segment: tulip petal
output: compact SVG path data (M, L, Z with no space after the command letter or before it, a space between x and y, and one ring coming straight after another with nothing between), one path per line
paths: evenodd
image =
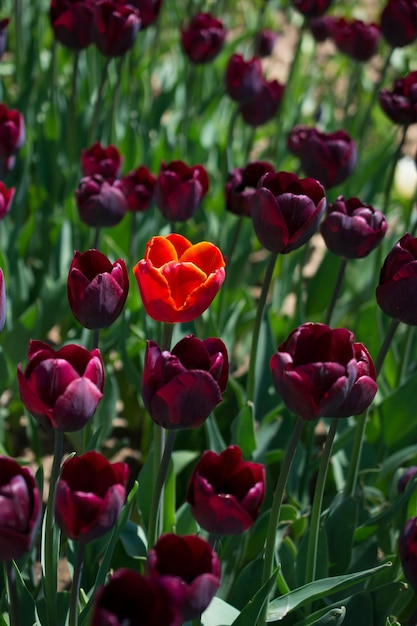
M66 389L63 395L58 398L53 408L52 421L54 427L69 432L78 430L84 426L94 413L103 395L96 385L87 378L79 378L71 383Z

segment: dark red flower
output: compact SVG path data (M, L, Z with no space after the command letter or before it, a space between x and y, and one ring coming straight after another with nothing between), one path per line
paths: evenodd
M207 193L209 186L209 180L205 168L201 165L187 166L182 160L177 160L166 164L162 162L156 183L154 192L156 205L167 220L183 222L190 218L195 212L200 204L202 199Z
M343 196L339 196L336 201L328 205L326 217L319 228L328 249L335 254L344 258L361 258L367 256L382 240L387 230L387 222L385 217L381 212L362 202L356 197L345 200Z
M334 417L345 417L362 413L371 403L377 391L375 367L367 350L361 343L355 343L353 334L345 328L332 329L321 323L305 323L294 330L271 358L270 365L274 384L283 401L290 410L305 420L314 420L321 416Z
M308 178L300 179L294 174L286 172L267 173L259 180L257 190L248 197L255 232L259 240L264 247L272 252L286 254L298 248L309 240L316 231L326 206L325 192L321 184L316 180Z
M412 466L405 470L404 472L400 477L398 481L397 487L400 494L404 492L409 482L417 473L417 466Z
M146 565L146 575L153 577L173 577L178 585L178 597L183 596L182 605L183 620L192 620L200 616L210 603L220 585L221 568L219 559L207 541L195 535L179 536L175 534L165 534L160 537L155 545L148 554Z
M229 173L225 187L226 210L236 214L251 217L251 209L249 201L250 196L254 193L260 178L267 173L274 173L274 167L270 162L255 161L248 163L244 168L236 168Z
M162 4L162 0L129 0L128 4L129 4L139 10L141 25L140 24L141 30L146 28L152 24L157 20ZM124 2L124 0L119 0L120 2Z
M263 29L256 34L255 39L255 55L264 58L270 56L272 53L276 42L278 38L278 33L274 31L267 29Z
M381 16L381 28L383 36L392 47L403 47L413 42L417 37L417 0L389 0L384 9Z
M318 179L327 189L336 186L344 181L352 172L356 166L357 158L356 144L345 131L341 130L330 133L324 133L313 127L296 126L288 135L287 143L288 149L300 159L302 169L307 176Z
M413 517L407 521L400 535L399 542L399 554L404 574L407 580L411 585L416 593L417 591L417 517Z
M92 176L98 174L106 179L113 180L119 177L123 159L119 151L115 146L111 145L103 147L100 142L96 142L90 148L81 150L81 172L84 177Z
M227 351L223 342L217 338L209 338L202 341L189 334L179 342L170 352L164 351L153 341L147 341L142 384L142 395L144 403L153 421L165 428L173 430L199 427L222 400L222 395L227 385L229 368Z
M203 529L216 535L225 535L238 534L250 528L256 519L265 495L265 471L263 465L243 460L241 450L236 446L230 446L220 454L210 451L204 452L194 469L189 482L187 493L187 501L191 506L192 515Z
M188 26L181 30L181 39L183 51L193 63L198 64L208 63L216 57L222 48L225 40L226 33L221 21L208 13L199 13L192 18Z
M348 20L342 17L338 19L333 19L331 25L331 36L339 51L350 57L356 61L363 62L368 60L377 53L380 36L380 29L375 23L367 24L358 19Z
M276 80L268 81L264 80L260 91L251 99L239 105L239 110L245 123L251 126L256 127L265 123L272 119L278 111L284 92L285 86Z
M8 189L0 180L0 219L3 219L7 213L9 213L11 208L12 202L15 192L15 188Z
M18 368L18 382L21 399L26 408L42 426L70 432L81 429L93 415L103 395L104 379L104 367L100 352L97 348L91 352L78 345L70 344L56 351L47 344L41 341L32 340L29 345L28 356L28 364L24 373L20 364Z
M314 18L322 16L326 12L334 0L292 0L294 7L301 13L305 16L309 18Z
M116 180L114 183L97 174L93 176L82 178L75 193L76 197L77 206L81 220L89 226L96 227L109 227L118 224L122 219L128 209L127 201Z
M323 17L314 18L308 21L308 26L310 31L314 38L316 42L320 43L325 41L332 36L332 27L334 18L329 16L321 16Z
M395 81L392 91L386 88L381 90L379 97L379 101L382 108L386 115L395 123L404 125L408 125L417 122L417 70L408 74L405 78Z
M139 11L130 4L121 4L114 0L101 0L96 4L93 35L94 42L101 53L106 56L111 57L120 56L124 54L133 46L141 24Z
M153 199L156 182L156 177L145 166L141 166L123 176L118 182L117 185L122 191L126 199L129 211L137 212L138 211L146 211L149 207Z
M233 54L230 58L226 69L225 80L226 92L233 100L240 104L247 102L255 97L264 87L265 82L262 71L262 66L259 58L255 57L246 62L240 54Z
M55 37L62 45L72 50L80 50L86 48L92 43L93 33L94 5L93 0L51 0L50 11L50 19Z
M5 104L0 103L0 159L4 160L15 155L22 146L25 140L25 128L23 115L16 110L7 108Z
M7 27L10 21L10 18L3 18L0 22L0 57L2 56L6 49L7 45Z

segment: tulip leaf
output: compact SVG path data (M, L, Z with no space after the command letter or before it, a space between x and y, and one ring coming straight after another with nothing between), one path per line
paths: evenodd
M202 626L231 626L236 618L239 614L239 611L234 607L218 597L214 597L207 609L204 612L201 617L201 622Z
M225 442L221 434L216 421L214 413L212 413L204 423L206 434L208 441L208 445L209 449L218 454L225 450L226 446Z
M357 514L358 502L353 498L341 496L336 498L331 507L325 523L325 528L329 553L329 561L330 573L337 574L345 572L350 564Z
M34 599L25 584L16 563L13 560L12 565L15 572L16 585L18 600L18 607L17 607L19 622L19 626L31 626L35 621L36 608Z
M243 459L252 459L252 454L256 448L256 444L254 428L253 406L248 404L244 405L235 418L232 423L231 428L232 441L242 450Z
M415 401L415 391L417 384L417 372L414 372L409 378L405 384L396 388L391 395L384 399L378 407L382 417L382 431L386 445L397 449L417 438L417 423L413 418L413 413L412 409Z
M246 605L233 623L233 626L251 626L254 624L258 623L258 620L261 615L266 602L275 584L275 582L279 568L277 568L270 577L268 581L262 585L250 601Z
M346 616L346 609L343 605L339 608L334 608L329 611L319 619L313 622L311 622L311 626L340 626L343 622Z

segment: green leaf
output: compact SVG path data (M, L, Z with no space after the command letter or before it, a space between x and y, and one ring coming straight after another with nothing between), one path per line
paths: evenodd
M417 438L417 422L413 418L413 410L415 399L415 391L417 384L417 372L415 372L407 381L404 385L396 388L391 395L384 400L379 406L382 417L382 427L385 444L390 447L394 446L399 447Z
M313 622L311 622L311 626L315 625L318 626L340 626L343 622L346 616L346 609L343 605L342 607L332 609L323 616L317 620Z
M240 613L233 623L233 626L252 626L257 623L266 602L274 586L278 570L275 570L268 581L263 585L261 587Z
M129 520L128 521L120 536L120 540L127 554L133 558L146 557L147 553L147 541L143 530L140 526Z
M218 597L214 597L207 609L204 612L201 617L201 622L202 626L231 626L236 618L239 614L239 611L234 607Z
M232 441L239 446L242 451L243 458L248 459L252 459L252 454L256 448L256 444L254 428L253 407L246 403L242 408L232 423L231 428Z
M208 441L208 446L210 449L218 454L220 453L227 447L221 434L216 421L214 414L212 413L204 423L206 434Z
M19 626L31 626L35 622L36 608L34 599L26 586L19 570L15 562L13 560L13 567L15 571L18 600L18 604L17 611L18 609Z
M357 501L352 498L343 496L336 498L331 507L327 518L325 522L325 528L329 553L329 563L331 574L336 575L345 572L349 565L350 561L357 515Z

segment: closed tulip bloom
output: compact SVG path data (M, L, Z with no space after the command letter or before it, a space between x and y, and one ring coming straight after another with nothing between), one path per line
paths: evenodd
M339 196L336 201L328 205L326 216L321 225L320 230L327 247L331 252L346 259L363 258L379 245L386 233L388 225L385 217L381 212L366 204L356 197L345 200L343 196Z
M50 19L55 38L63 45L67 48L73 50L80 50L86 48L92 43L93 31L94 3L90 0L51 0L50 9Z
M240 104L239 110L245 123L253 127L259 126L267 122L273 118L277 112L282 99L285 87L276 80L269 81L263 80L262 86L259 92L250 100Z
M100 142L95 142L90 148L81 150L81 170L84 177L92 176L98 174L106 179L113 180L119 177L123 159L118 149L112 145L103 148Z
M129 291L129 280L125 260L119 259L113 263L102 253L95 249L91 249L84 253L76 251L70 266L67 283L67 290L69 303L74 316L80 324L86 328L99 330L112 324L120 314L124 306Z
M156 204L159 209L167 220L183 222L190 218L196 211L207 192L209 187L209 180L205 168L201 165L187 166L183 161L177 160L166 164L162 162L156 183L154 194Z
M21 399L27 409L41 425L48 429L52 428L70 432L81 429L93 415L103 395L104 379L104 367L100 352L97 348L90 352L79 345L69 344L56 351L43 341L32 340L29 345L28 356L28 364L24 372L18 365L18 382Z
M23 116L16 110L7 108L5 104L0 103L0 159L6 159L16 154L17 152L22 146L25 140L25 128Z
M0 22L0 57L2 56L6 49L7 45L7 27L10 21L10 18L3 18Z
M233 100L240 104L247 102L255 97L264 87L265 81L263 75L261 62L259 58L255 57L246 62L240 54L233 54L230 58L226 68L225 81L226 92Z
M102 536L114 526L118 518L126 497L126 485L128 477L128 466L124 463L111 463L101 454L94 450L81 455L71 457L65 461L61 469L61 475L56 487L55 516L57 523L65 535L71 539L85 543Z
M316 42L321 43L329 39L332 35L332 31L333 23L335 18L328 16L321 16L323 17L313 18L308 21L308 27L312 35Z
M6 319L6 296L4 276L2 268L0 270L0 331L2 331L5 325Z
M292 0L295 9L296 9L306 17L309 18L314 18L322 16L326 12L334 0Z
M377 53L378 46L380 38L380 28L375 24L367 24L360 20L347 20L342 18L332 20L331 35L339 51L345 54L354 60L360 62L364 62L368 60Z
M0 456L0 561L7 561L20 558L31 548L34 537L38 529L41 515L41 497L32 472L29 467L21 467L14 459L4 456Z
M183 50L192 63L199 64L204 64L209 62L215 58L222 48L225 40L226 33L222 22L208 13L199 13L192 18L188 26L181 31L181 41Z
M265 471L263 465L243 460L241 451L238 446L232 445L219 454L211 451L204 452L194 469L188 485L187 496L187 501L191 506L192 515L203 529L216 535L225 535L238 534L250 528L258 516L265 493Z
M154 576L150 577L143 576L135 571L123 568L116 570L106 585L98 589L94 597L92 615L91 626L179 626L183 623L182 614L182 595L179 591L177 581L172 577L167 576L159 577Z
M126 199L116 180L114 183L103 178L102 176L96 174L82 178L75 193L77 206L80 218L83 222L92 227L109 227L117 225L123 218L128 208Z
M182 613L184 620L192 620L200 616L210 603L220 585L221 568L219 559L208 542L196 535L190 535L180 536L172 533L161 536L153 548L149 552L145 568L146 574L151 577L172 576L178 585L178 596L183 596Z
M153 200L156 181L156 177L144 166L140 166L122 177L118 182L118 186L122 191L126 199L129 211L136 212L142 212L147 210L150 206Z
M224 259L219 249L210 242L201 242L194 245L183 236L174 233L165 237L157 236L148 241L144 258L136 264L133 270L146 313L154 320L169 323L191 322L206 310L216 295L225 278Z
M93 34L94 42L101 53L106 56L111 57L122 56L133 46L141 24L139 11L130 4L121 4L113 0L101 0L96 4Z
M296 126L288 135L287 144L288 149L300 159L302 169L307 176L318 179L327 189L336 186L344 181L354 170L357 160L357 153L356 144L345 131L341 130L329 133L322 132L313 127Z
M379 282L376 292L377 303L388 316L409 325L417 325L417 239L406 233L394 246L386 258L380 273Z
M417 122L417 70L408 74L405 78L395 81L394 86L392 90L386 89L382 89L379 95L379 102L385 114L395 123L403 125L408 125Z
M400 535L399 542L399 554L404 574L407 580L413 588L416 593L417 591L417 517L413 517L407 521Z
M171 352L164 351L153 341L147 342L142 383L142 396L146 407L153 421L165 428L172 430L199 427L222 400L222 395L227 385L229 369L227 349L219 338L209 338L202 341L189 335L177 343Z
M381 27L382 33L387 42L393 47L403 47L413 42L417 37L417 0L389 0L384 9L381 16Z
M130 0L129 4L139 10L140 17L141 23L140 27L142 31L147 28L157 20L162 4L162 0Z
M270 365L274 385L287 407L304 420L314 420L321 416L334 417L345 417L361 413L370 405L377 391L375 368L368 352L362 344L354 342L354 335L345 328L333 329L324 324L316 323L305 323L294 330L271 358Z
M15 192L15 188L8 189L0 180L0 219L3 219L7 213L9 213L11 208L12 202Z
M417 466L412 466L405 470L404 472L401 476L398 481L397 487L399 494L404 493L405 490L410 480L414 478L414 477L417 473Z
M255 192L258 183L262 176L267 173L274 173L274 167L270 162L254 161L247 164L246 167L233 169L228 176L225 187L225 193L226 209L234 214L251 217L251 209L249 201L250 196Z
M286 172L267 173L259 180L257 190L249 197L249 201L254 229L259 240L264 247L271 252L285 254L298 248L309 240L316 231L326 206L325 192L321 184L316 179L300 179L294 174Z
M254 48L255 46L255 55L264 58L270 56L272 53L276 42L278 38L278 33L274 31L267 29L263 29L256 34Z

